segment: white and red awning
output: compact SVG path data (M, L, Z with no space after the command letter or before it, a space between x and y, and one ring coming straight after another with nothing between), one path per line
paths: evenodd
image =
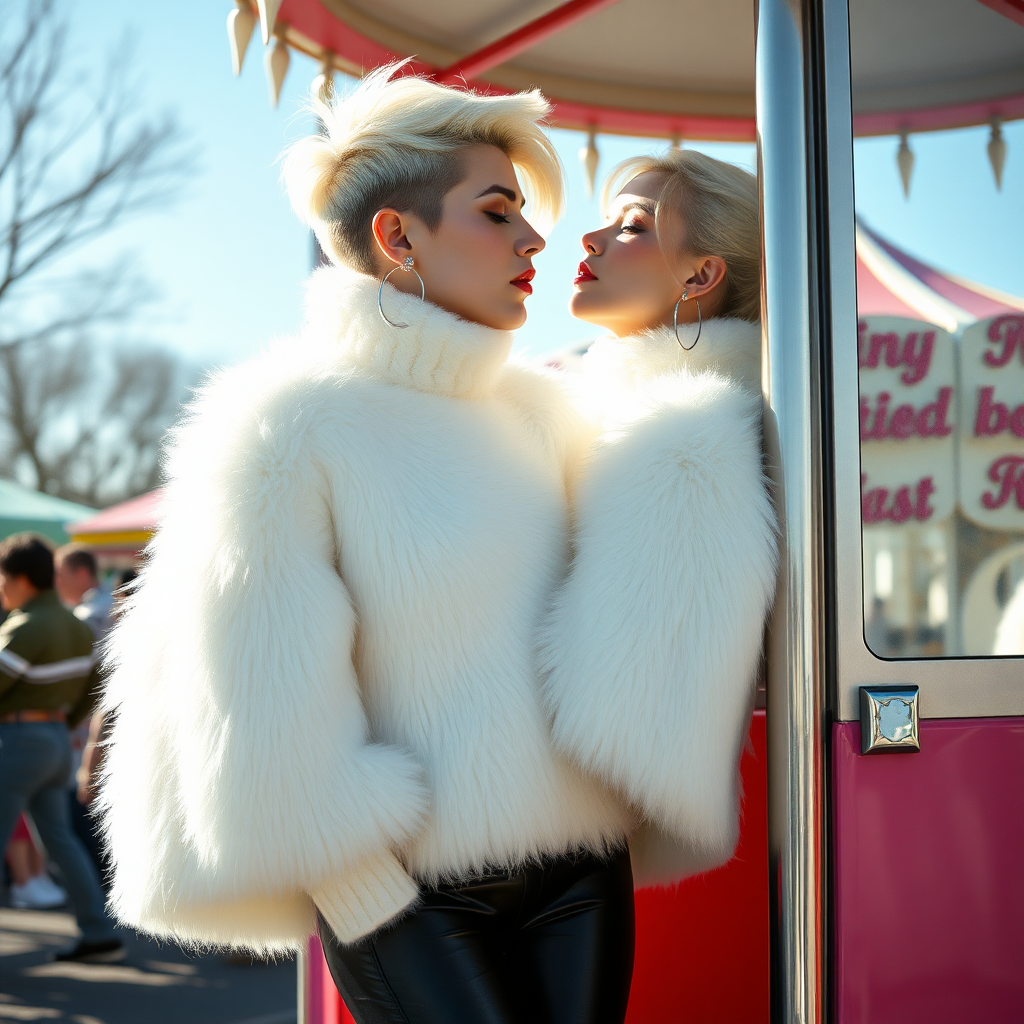
M857 277L858 313L862 316L891 315L926 321L937 325L954 334L978 320L1004 313L1024 311L1024 299L939 270L913 257L861 223L857 228Z

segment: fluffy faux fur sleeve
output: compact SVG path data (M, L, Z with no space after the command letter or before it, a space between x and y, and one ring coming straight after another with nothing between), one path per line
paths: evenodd
M249 380L245 368L209 388L173 445L161 526L130 610L113 633L106 709L116 714L103 796L115 874L112 902L120 921L148 931L199 943L224 943L267 949L295 947L313 930L313 902L343 941L365 934L403 910L416 896L417 889L393 851L419 829L427 798L420 770L402 750L370 743L351 653L356 620L349 594L339 575L329 495L314 443L318 396L306 385L283 383L267 396L265 366Z
M738 385L710 372L695 376L684 373L659 378L645 388L627 423L598 440L580 485L575 555L570 574L559 594L545 634L546 694L557 746L580 765L616 786L642 814L646 829L682 849L675 855L676 877L727 861L738 836L738 763L749 722L764 621L775 578L775 522L762 471L759 402ZM640 882L652 880L643 862L634 864ZM665 882L664 866L653 865Z

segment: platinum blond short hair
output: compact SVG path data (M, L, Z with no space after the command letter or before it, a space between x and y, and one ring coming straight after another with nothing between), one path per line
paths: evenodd
M371 221L378 210L389 207L418 215L432 231L440 224L444 197L464 179L463 150L478 143L495 146L509 157L520 178L533 218L546 228L561 214L564 176L556 151L540 126L551 107L539 91L486 97L467 90L442 86L421 77L395 75L401 64L381 68L366 76L352 92L329 104L315 96L311 102L322 126L321 133L300 140L287 151L282 174L293 209L314 231L324 252L333 260L370 275L377 269Z
M603 188L602 201L604 205L631 180L641 174L651 172L665 175L665 181L658 199L655 218L659 239L667 254L689 253L694 256L719 256L726 264L725 291L719 316L730 316L752 321L759 320L761 268L758 191L756 177L748 171L695 150L671 150L663 156L645 156L628 159L613 169ZM684 237L668 240L664 228L664 218L667 211L675 212L684 223Z

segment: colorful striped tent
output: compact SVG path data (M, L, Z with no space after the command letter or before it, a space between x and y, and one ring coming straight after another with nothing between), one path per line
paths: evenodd
M1024 298L1016 297L937 269L904 252L862 223L857 225L857 274L858 312L862 315L892 315L927 321L955 334L977 320L1004 313L1024 311Z
M68 530L74 542L89 545L100 554L111 555L130 555L142 549L156 530L161 489L157 489L140 496L118 504L85 518L80 518L70 524Z

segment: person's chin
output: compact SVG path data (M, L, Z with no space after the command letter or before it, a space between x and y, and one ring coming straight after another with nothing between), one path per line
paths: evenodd
M521 327L526 323L528 316L528 312L524 302L516 305L508 311L508 315L504 318L505 322L500 329L507 330L515 330Z
M479 324L496 330L507 331L515 330L523 325L527 319L527 311L524 303L514 303L495 308L489 308L484 315L474 318Z
M600 326L602 319L600 305L584 293L577 289L573 293L569 301L568 307L572 316L577 319Z

